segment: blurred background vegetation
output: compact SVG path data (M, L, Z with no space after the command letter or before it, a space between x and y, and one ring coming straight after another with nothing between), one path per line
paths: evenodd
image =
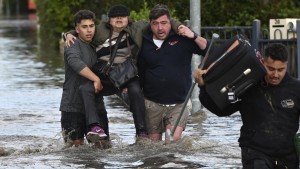
M116 4L123 4L129 7L131 11L131 19L135 20L148 19L149 10L156 4L166 4L172 12L172 16L183 22L185 20L189 19L190 11L190 0L35 0L37 7L37 15L39 19L40 29L40 36L47 41L47 45L49 48L49 45L54 47L58 45L57 40L61 37L61 33L74 28L73 19L73 14L80 9L88 9L96 13L99 20L107 13L110 7ZM243 0L239 1L225 0L201 0L201 26L250 26L253 20L257 19L261 20L262 26L263 28L267 28L269 23L269 19L280 18L300 18L300 0Z

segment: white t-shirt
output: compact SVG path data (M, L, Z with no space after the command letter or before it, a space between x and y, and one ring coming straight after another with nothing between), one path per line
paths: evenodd
M161 40L153 39L154 42L157 47L160 48L162 44L164 41L165 40Z

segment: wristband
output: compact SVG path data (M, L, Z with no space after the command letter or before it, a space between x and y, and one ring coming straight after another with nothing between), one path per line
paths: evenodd
M193 31L194 35L194 37L192 39L195 41L198 36L198 34L197 33Z

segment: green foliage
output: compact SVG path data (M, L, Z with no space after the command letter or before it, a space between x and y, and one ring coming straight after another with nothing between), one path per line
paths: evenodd
M143 0L144 4L146 3L149 9L148 8L149 12L156 4L163 4L167 5L171 13L172 18L177 19L183 21L189 18L189 0L182 0L178 1L170 0ZM138 11L142 8L138 8L136 10ZM146 18L148 19L148 15ZM145 8L145 7L146 6L142 7ZM141 5L140 3L139 5ZM133 6L135 6L134 4Z
M79 0L75 1L71 0L45 0L41 1L37 0L36 2L37 6L37 14L39 18L39 35L41 40L40 43L43 46L47 46L51 48L57 48L58 46L59 38L61 37L61 33L63 32L70 27L70 24L68 24L73 22L73 17L74 11L78 9L78 6L80 6L84 4L85 0Z
M171 11L172 17L182 21L189 19L190 11L190 0L184 0L177 1L171 0L87 0L89 1L81 0L36 0L38 15L39 19L41 39L46 42L47 46L52 41L54 46L58 44L57 42L63 32L73 29L73 14L80 9L89 9L95 13L100 20L102 14L107 14L107 13L111 6L118 4L125 4L131 11L131 17L133 20L148 19L148 15L151 8L158 4L164 4L168 6ZM251 26L254 19L260 19L261 21L263 29L268 27L269 19L276 18L300 18L300 0L290 0L286 1L278 0L244 0L240 1L224 0L201 0L201 25L206 26Z
M143 8L141 8L137 11L133 10L131 10L130 17L131 19L136 20L148 20L149 18L149 14L151 9L148 5L148 3L144 0ZM170 9L170 11L172 18L176 19L180 19L176 16L176 10L174 9Z
M248 26L252 25L252 21L255 19L261 20L262 26L267 27L270 19L275 18L300 18L300 10L299 12L300 2L297 0L291 0L287 1L277 0L245 0L241 1L221 0L217 1L215 0L201 0L201 9L202 25L213 26Z
M139 12L134 11L136 10L132 10L130 14L130 18L133 20L148 20L149 16L150 10L148 6L147 2L144 1L144 3L143 8L139 10Z

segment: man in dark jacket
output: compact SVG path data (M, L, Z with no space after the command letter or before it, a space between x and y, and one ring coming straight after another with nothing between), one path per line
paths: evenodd
M200 87L200 93L199 97L202 104L211 112L219 116L228 116L239 110L243 123L240 132L239 144L242 152L242 163L244 169L295 169L299 168L299 160L294 143L294 139L299 127L300 103L300 81L289 76L287 72L288 58L288 54L285 45L275 43L268 46L265 50L264 64L267 74L260 84L255 85L250 88L240 97L241 101L230 105L223 111L219 110L214 102L206 92L202 76L210 70L196 70L194 76Z
M61 123L65 142L70 144L70 146L74 145L77 146L84 143L84 136L87 132L87 139L92 142L107 137L104 131L100 125L100 111L93 111L92 113L86 114L88 107L83 106L86 101L84 97L83 98L80 84L86 81L91 81L93 85L92 92L97 94L103 87L98 76L93 73L90 69L96 62L97 58L95 50L90 44L95 32L95 14L88 10L79 10L74 16L75 28L79 38L77 38L71 46L65 49L64 53L65 69L65 83L64 81L60 110L62 112L61 119ZM104 104L102 98L98 98L99 106Z
M162 140L162 133L168 130L172 131L178 118L179 118L183 103L192 84L191 73L191 60L194 52L196 54L204 55L207 49L207 41L192 31L188 27L181 25L179 28L179 35L174 32L171 28L171 19L169 9L164 5L156 5L150 12L149 16L151 28L147 31L143 37L143 44L139 59L139 68L145 100L146 108L146 124L149 134L150 139L155 140ZM186 108L179 122L174 134L174 141L179 140L186 125L189 113ZM169 142L168 137L164 141Z

